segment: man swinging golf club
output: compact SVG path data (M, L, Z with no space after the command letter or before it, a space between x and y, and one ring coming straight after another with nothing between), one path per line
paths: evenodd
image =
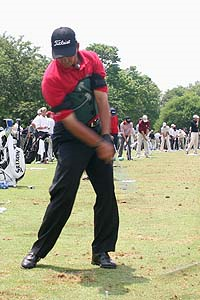
M96 53L91 51L79 50L79 44L72 29L67 27L61 27L54 30L51 39L53 60L46 69L42 82L42 92L46 101L52 108L56 122L52 138L55 155L57 159L57 165L53 181L50 190L50 202L48 206L38 233L38 238L32 246L31 250L23 259L21 266L26 269L34 268L39 260L47 255L55 244L61 232L71 213L82 175L85 169L96 194L96 201L94 207L94 239L92 245L92 264L105 268L116 268L116 264L110 257L108 252L114 251L118 235L119 218L113 180L113 168L112 161L114 154L114 149L110 134L110 110L108 100L108 91L105 79L105 71L102 63ZM74 244L74 249L78 250Z
M121 137L120 138L119 155L119 159L123 157L122 154L123 154L124 146L127 147L127 158L128 160L132 160L131 157L131 136L133 132L133 123L131 122L131 118L128 116L127 115L122 123L121 121L120 128L120 133Z

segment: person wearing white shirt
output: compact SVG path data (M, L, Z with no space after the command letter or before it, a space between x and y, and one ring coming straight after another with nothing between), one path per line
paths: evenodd
M169 127L166 123L167 122L163 122L163 126L161 128L161 141L160 150L163 151L164 151L164 150L166 146L167 151L170 151L171 150L170 146L169 133L170 128Z
M169 136L170 142L171 150L174 150L175 138L175 136L176 134L174 129L175 125L173 124L171 124L171 126L169 130Z
M38 148L37 152L38 156L36 160L40 163L44 162L45 163L47 162L47 158L48 144L45 140L48 136L49 138L49 123L48 119L46 115L47 111L47 107L43 107L38 110L38 114L34 119L31 124L34 129L36 130L36 137L39 139Z
M48 161L52 162L54 158L53 150L52 137L54 129L55 123L55 121L54 121L52 112L48 111L46 114L48 119L48 128L49 132L48 145L48 152L47 150Z

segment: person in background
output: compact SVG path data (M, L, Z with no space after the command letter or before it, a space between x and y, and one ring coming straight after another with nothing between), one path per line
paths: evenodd
M55 122L53 118L53 113L50 111L49 110L46 114L46 115L48 119L48 131L49 135L48 140L48 148L47 153L48 161L51 162L54 160L53 146L52 139L53 134L54 130Z
M115 146L115 150L119 149L118 148L118 140L119 128L119 124L118 117L116 111L116 109L112 107L110 108L111 116L111 133L110 131L112 138L113 136L113 142Z
M120 143L118 155L120 159L121 158L123 154L124 147L127 147L127 158L128 160L132 160L131 155L131 138L133 131L133 124L130 117L128 116L126 116L123 121L120 125Z
M22 120L18 119L17 119L13 126L12 125L11 135L12 133L14 144L15 142L18 147L23 147L23 142L21 138L22 138L22 134L24 129L23 128L20 124L21 123L20 121Z
M161 140L161 136L160 132L155 132L154 136L155 134L155 150L160 150Z
M97 54L93 51L79 50L79 44L76 39L75 33L70 27L61 27L54 30L51 37L52 53L53 59L45 71L42 82L42 95L54 113L55 124L52 138L54 152L57 159L57 164L52 184L50 188L50 202L47 208L35 242L28 253L21 262L21 266L26 269L34 268L40 259L45 257L54 246L63 228L71 214L82 175L85 169L96 194L96 201L94 205L94 238L92 244L92 258L91 263L106 269L116 269L116 263L111 259L109 252L115 251L116 242L118 237L119 217L113 177L113 164L114 148L110 132L110 109L108 99L108 88L105 79L106 74L102 62ZM74 244L74 249L78 250Z
M185 133L184 129L179 129L178 132L178 139L179 149L184 150L185 150L186 135L186 131Z
M156 150L156 140L154 130L150 130L149 134L150 146L150 150Z
M160 151L165 151L163 150L171 151L170 142L169 134L170 128L165 121L164 123L163 121L163 124L161 128L161 140Z
M179 150L179 145L178 134L178 130L176 124L174 124L174 150L178 150L177 151Z
M175 135L176 137L175 128L175 124L171 124L171 126L169 130L170 147L172 151L173 150L175 149Z
M144 147L145 158L149 158L149 149L148 140L148 136L150 129L150 123L148 119L147 115L143 115L141 119L139 120L138 127L138 139L137 144L136 155L138 158L141 156L142 144Z
M37 114L38 113L36 117L33 120L31 124L35 131L36 138L38 138L39 139L38 146L36 162L39 163L47 163L48 161L47 159L48 143L45 139L49 137L49 123L48 119L46 115L47 111L47 109L46 107L42 107L38 110Z
M190 151L193 146L194 152L194 154L197 154L198 145L199 133L199 116L195 114L194 116L193 114L193 121L192 119L189 131L191 135L191 139L187 149L186 150L186 154L189 154Z

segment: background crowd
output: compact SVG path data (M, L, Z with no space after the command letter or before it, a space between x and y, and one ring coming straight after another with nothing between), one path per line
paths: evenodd
M115 109L111 107L111 133L113 137L114 142L116 151L120 160L123 158L123 151L125 151L128 160L132 160L133 152L137 158L141 158L141 153L144 152L143 155L147 158L149 158L152 151L156 150L163 151L169 151L169 152L182 150L188 154L192 149L195 155L197 151L200 147L199 128L199 116L195 114L192 120L189 128L177 128L176 124L169 125L164 121L159 131L155 131L151 128L151 124L149 120L147 115L143 115L139 120L133 121L130 116L125 116L123 120L121 121L118 120L117 113Z
M142 156L149 158L152 151L166 151L170 152L175 151L185 151L187 155L192 150L195 155L200 147L199 116L194 114L189 128L177 128L177 124L168 124L164 121L159 131L155 131L151 128L151 124L147 115L143 115L140 119L135 121L129 116L125 116L123 120L119 120L116 109L112 107L110 108L111 118L111 133L116 153L119 159L133 160L133 157L139 158ZM25 159L27 163L35 162L36 163L46 163L54 161L54 156L52 144L52 136L55 123L52 112L48 111L46 107L41 107L26 128L20 127L21 141L20 139L21 146L25 154ZM17 121L13 126L12 133L15 138L17 135Z

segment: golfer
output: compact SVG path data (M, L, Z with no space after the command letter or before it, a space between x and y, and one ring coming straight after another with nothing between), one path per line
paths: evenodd
M194 116L193 114L193 120L191 122L190 129L191 139L187 149L186 150L186 154L190 154L189 153L192 147L194 151L194 154L197 154L199 139L199 116L195 114Z
M47 104L51 106L56 121L52 138L54 150L57 160L57 166L50 190L50 202L47 208L36 240L28 254L23 259L21 266L26 269L34 268L39 260L45 257L54 246L71 213L82 174L85 170L96 194L96 201L94 205L94 239L92 243L92 264L105 268L116 268L115 262L111 259L109 252L115 251L119 224L118 209L114 190L112 160L114 155L114 149L110 134L110 110L108 100L108 91L105 79L105 70L97 54L91 51L79 50L79 44L72 29L67 27L61 27L54 30L51 37L52 53L53 59L45 71L42 82L42 92ZM75 244L74 249L78 250Z
M141 119L139 120L138 127L137 147L136 150L137 156L139 159L141 155L142 145L143 143L145 156L147 158L149 158L149 153L148 136L150 128L150 123L148 119L147 115L143 115Z
M120 123L120 138L119 155L119 159L123 158L122 157L123 151L125 145L127 148L127 158L128 160L132 160L131 157L131 138L133 131L133 123L131 122L131 118L128 116L126 116L123 121L123 122Z

